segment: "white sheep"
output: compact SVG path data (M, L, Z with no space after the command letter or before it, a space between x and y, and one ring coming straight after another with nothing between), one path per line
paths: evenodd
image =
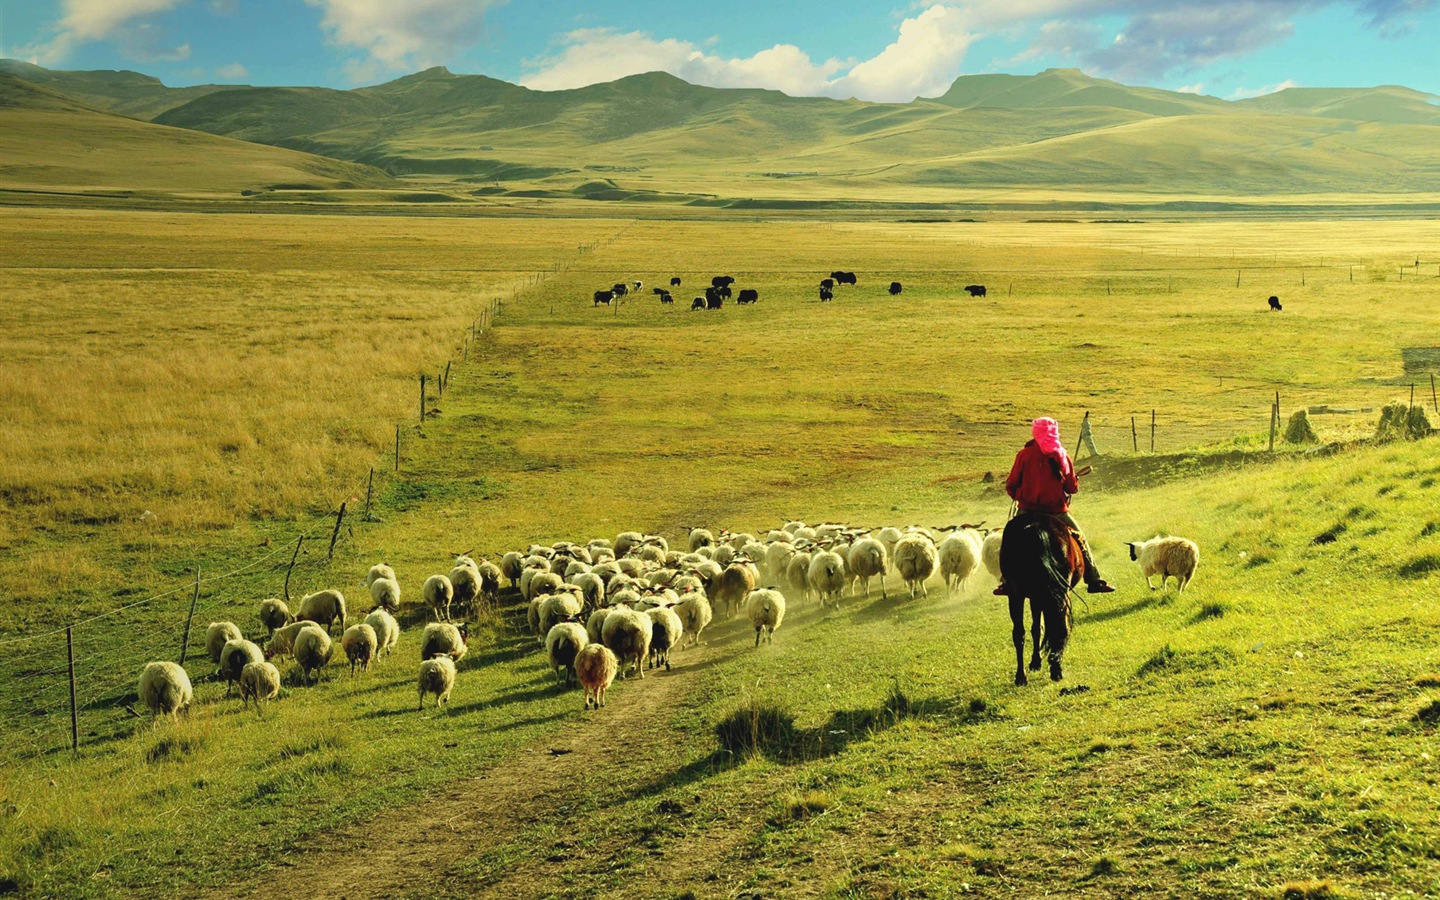
M836 553L826 550L820 550L812 555L807 574L807 583L818 595L823 607L832 602L838 609L840 596L846 584L846 573L843 559Z
M233 686L237 684L244 666L251 663L264 661L264 654L258 646L249 640L241 638L229 641L222 647L219 664L221 674L226 682L226 695L228 696Z
M702 547L710 547L715 545L716 541L713 533L706 529L700 528L692 528L689 533L688 542L688 547L691 552L696 552Z
M437 574L427 578L422 587L422 596L424 601L438 621L450 621L450 606L454 596L453 586L448 576Z
M278 629L293 621L287 605L283 600L276 598L270 598L261 601L258 608L258 616L262 624L267 630L267 634L272 634Z
M308 683L312 675L318 678L318 671L331 660L333 652L333 644L327 631L317 625L301 628L295 637L293 648L295 660L301 671L303 679Z
M809 601L810 587L808 579L808 571L811 560L811 554L807 552L797 552L790 559L785 575L785 579L796 592L798 592L802 601Z
M982 560L985 567L990 574L997 579L1001 579L1000 560L1001 545L1003 536L1003 530L994 530L985 535L982 546Z
M624 557L631 549L644 543L644 537L643 533L630 531L631 532L624 532L618 535L613 545L614 556L618 559Z
M421 655L422 661L438 656L446 656L457 662L465 656L468 651L468 626L466 622L458 626L447 623L430 623L423 629L421 643Z
M904 536L896 543L894 553L895 567L910 590L911 600L920 595L929 596L924 583L935 571L939 559L934 543L927 537L919 533L912 533Z
M1199 561L1199 549L1195 543L1183 538L1157 536L1145 542L1127 542L1132 561L1138 561L1147 584L1153 591L1157 587L1151 583L1151 578L1156 575L1161 576L1160 590L1164 588L1169 577L1175 577L1178 585L1177 593L1182 593L1186 586L1194 577Z
M457 605L463 610L470 609L481 594L481 577L478 567L466 557L459 558L467 560L469 564L458 564L448 573L448 578L452 586L452 602Z
M374 581L370 584L369 589L372 602L372 609L385 609L391 611L398 611L401 593L400 585L396 581L386 578L381 578Z
M678 647L684 636L683 619L672 609L665 606L658 606L645 612L653 623L652 634L649 651L650 669L663 665L668 672L671 668L669 654L672 648Z
M727 567L716 575L706 579L706 593L713 606L719 609L722 603L728 617L732 617L744 602L749 593L755 589L757 579L753 567L736 563Z
M707 597L701 591L694 591L681 595L681 601L672 608L680 618L685 637L689 638L689 643L692 647L698 644L701 632L709 625L713 617L713 609Z
M580 589L584 604L592 608L598 607L603 601L605 593L605 583L600 577L592 572L586 572L576 576L571 583Z
M952 595L955 589L961 586L981 565L980 560L982 549L978 533L967 529L960 529L947 536L936 548L939 561L939 569L947 588L947 596Z
M242 706L248 706L248 702L253 698L257 706L257 712L261 710L262 702L277 697L280 689L280 673L274 665L265 661L246 664L240 673L240 690L242 698Z
M212 662L219 666L221 652L226 643L233 640L241 639L243 635L238 626L231 622L223 621L209 623L206 632L206 643L207 653Z
M302 599L300 608L295 617L296 621L308 621L323 626L327 632L333 625L338 624L343 633L346 617L346 608L345 599L340 591L331 589L307 595Z
M502 572L499 566L487 560L481 560L478 570L480 577L482 594L492 602L497 599L502 576Z
M643 680L644 674L643 664L648 654L654 626L648 616L623 606L613 607L603 622L601 635L602 641L623 664L632 664ZM622 668L621 677L625 676Z
M761 589L752 592L746 602L746 613L755 630L755 646L758 647L763 635L768 643L773 643L773 633L781 626L786 608L785 598L779 591L771 589Z
M354 676L357 664L363 673L368 671L368 665L376 656L378 649L378 637L373 627L369 624L361 623L348 627L341 638L342 647L350 664L350 675Z
M567 591L541 597L538 612L538 633L541 637L541 644L545 643L550 630L555 625L579 616L582 610L582 602L578 596Z
M440 707L442 703L447 704L456 679L456 666L449 656L441 656L421 661L418 680L419 708L423 711L426 693L436 694L436 709Z
M277 657L293 656L293 648L294 640L300 629L315 624L310 622L292 622L292 623L276 630L271 636L265 648L265 655L268 660Z
M764 550L762 559L767 577L773 580L780 580L788 570L789 561L796 552L796 548L790 543L775 542L768 545Z
M883 542L876 538L864 537L854 542L850 547L848 558L849 568L860 581L866 596L869 597L869 582L872 577L879 577L883 600L887 597L885 590L884 579L889 567L887 550Z
M564 580L558 575L551 572L541 572L532 577L528 583L528 596L522 588L522 595L528 600L547 594L553 594L560 590L564 584Z
M607 690L614 680L619 668L619 661L615 654L603 644L591 642L577 654L574 666L577 678L585 689L585 708L589 709L592 705L597 709L604 706Z
M396 575L394 569L387 564L382 563L374 565L370 568L367 574L366 583L367 588L377 580L382 579L387 579L393 581L397 581Z
M193 687L187 672L179 665L166 661L149 662L142 671L137 688L139 699L154 717L164 714L178 719L178 713L186 708L193 700Z
M881 529L873 535L886 546L888 556L892 561L894 558L896 545L903 535L899 528L888 526Z
M550 668L556 675L557 683L568 685L575 677L575 660L578 654L590 642L586 630L576 623L567 621L556 624L546 634L545 645Z
M523 555L516 551L510 551L503 555L499 564L499 568L503 576L508 579L512 588L518 587L519 580L523 571Z
M604 620L612 609L608 607L601 607L594 610L590 615L586 623L586 630L589 643L594 644L601 643Z
M398 623L392 615L385 609L376 609L366 616L364 623L372 628L377 639L376 655L389 655L397 644L400 631Z

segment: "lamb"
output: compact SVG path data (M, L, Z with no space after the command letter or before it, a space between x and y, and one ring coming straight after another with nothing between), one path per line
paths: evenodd
M366 580L366 584L367 588L377 580L386 579L393 581L398 581L395 573L392 567L387 564L382 563L372 566L369 570Z
M830 601L838 608L840 595L845 587L846 577L844 562L840 556L832 551L820 550L812 555L807 575L807 584L818 594L823 608Z
M474 602L481 595L481 577L477 566L467 557L461 557L466 563L458 562L448 575L452 588L452 602L463 610L472 608Z
M586 630L576 623L567 621L556 624L546 634L545 645L550 667L555 672L558 684L567 685L575 678L575 661L578 654L590 642Z
M398 623L390 613L383 609L377 609L368 614L364 620L364 624L370 626L374 632L377 640L376 653L377 657L382 654L388 656L393 650L397 643L400 630Z
M996 579L1001 579L1000 560L1000 554L1003 530L995 530L986 535L982 544L982 560L985 567Z
M293 646L295 638L299 631L306 626L315 624L308 622L293 622L274 632L265 648L265 659L272 659L276 657L293 656Z
M602 641L615 655L622 664L632 664L643 681L644 675L643 664L648 654L654 627L649 617L626 607L621 606L612 609L605 619L602 628ZM622 669L621 677L626 676Z
M649 652L650 666L653 669L663 664L668 672L671 668L669 658L670 650L681 643L684 633L683 621L672 608L660 606L649 610L645 613L653 623L652 635Z
M467 623L461 623L458 627L448 623L432 623L427 625L422 633L421 646L421 655L422 661L438 656L445 656L457 662L467 654L468 627Z
M188 674L183 667L168 661L149 662L142 671L137 688L139 699L151 712L154 718L162 714L169 715L173 719L193 701L193 688Z
M773 644L773 633L781 626L786 608L785 599L779 591L772 588L767 588L754 591L749 596L746 603L747 616L754 627L756 636L755 646L758 647L763 633L767 642Z
M261 601L258 608L258 615L262 624L267 630L267 634L273 635L276 630L293 621L292 617L285 602L277 598L269 598Z
M278 696L280 685L280 673L274 665L265 661L245 665L241 672L240 681L240 690L242 698L242 706L248 706L249 699L254 699L259 712L263 701L273 699Z
M362 623L348 627L342 637L341 643L350 664L351 676L354 676L357 664L363 673L368 671L368 665L376 656L378 649L378 638L373 626Z
M756 578L752 569L748 566L737 563L725 568L719 575L708 580L706 592L713 605L725 604L728 616L732 617L749 594L755 588Z
M858 540L851 545L848 557L849 569L859 578L867 598L869 594L869 578L879 576L883 599L887 599L884 582L884 578L888 571L888 558L885 544L876 538L866 537Z
M225 621L208 623L206 634L206 641L207 653L213 663L219 665L223 648L229 641L242 639L243 635L239 628L232 622Z
M786 579L793 589L798 592L803 602L809 600L810 588L808 578L808 571L812 556L806 552L797 552L790 559L786 572Z
M448 576L439 574L428 577L422 587L422 594L424 601L438 621L448 622L450 618L450 608L454 595L454 588Z
M226 694L228 696L232 687L238 683L243 667L251 663L264 661L264 654L256 644L242 638L229 641L222 648L219 661L221 674L227 683Z
M955 589L961 586L979 567L982 550L977 533L967 529L961 529L947 536L936 548L940 571L947 588L947 596L952 595Z
M372 608L393 611L399 610L400 590L399 582L386 578L374 580L370 585L370 593L372 601Z
M339 591L331 589L307 595L302 599L299 612L295 616L296 621L308 621L324 626L327 633L332 625L338 623L342 631L345 626L346 612L345 599Z
M684 632L684 636L689 638L690 646L698 645L701 631L712 621L713 611L709 601L702 592L693 592L685 595L681 601L673 607L674 611L680 618Z
M1157 574L1162 578L1159 587L1163 590L1169 577L1175 577L1178 585L1177 593L1182 593L1186 586L1193 578L1199 562L1199 549L1195 543L1183 538L1157 536L1145 542L1127 542L1132 560L1139 562L1148 587L1153 590L1157 587L1151 583L1151 578Z
M619 667L618 657L602 643L590 643L577 654L574 667L578 679L585 690L585 709L598 708L605 706L605 699L608 688L613 682Z
M436 695L436 709L438 710L442 703L447 704L456 679L456 668L454 663L448 656L441 656L436 658L423 660L420 666L418 681L419 709L423 711L426 694L432 693Z
M894 558L896 568L910 590L911 600L922 594L928 597L928 591L923 584L934 572L938 561L935 545L921 533L912 533L904 536L895 545Z
M333 645L327 630L315 625L301 629L294 638L294 658L302 673L302 678L308 683L312 675L318 678L318 670L329 662L333 653Z

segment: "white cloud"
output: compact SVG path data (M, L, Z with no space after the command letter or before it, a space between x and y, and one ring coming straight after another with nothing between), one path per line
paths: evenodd
M722 88L767 88L804 96L856 97L881 101L906 101L943 92L956 76L972 38L964 14L955 8L937 5L901 22L897 39L873 58L858 62L830 58L819 63L793 44L779 44L745 58L716 55L689 41L654 38L642 32L620 32L609 29L582 29L565 34L559 53L524 62L529 71L520 83L537 90L557 90L578 87L651 71L664 71L693 83Z
M1177 93L1182 93L1198 95L1203 94L1204 86L1204 82L1198 82L1193 84L1181 86L1175 89Z
M105 40L114 41L122 53L130 58L145 62L183 60L190 56L190 45L165 46L163 30L141 20L174 9L185 0L62 0L62 17L51 26L49 38L26 47L16 48L17 55L27 55L48 66L63 61L78 45Z
M240 80L246 78L249 74L248 69L242 64L237 62L217 68L215 72L216 77L226 80Z
M1247 99L1272 94L1284 90L1300 86L1295 80L1287 80L1274 84L1254 89L1244 88L1237 88L1229 95L1229 99L1234 100Z
M322 26L333 44L363 51L375 66L349 69L352 73L408 70L446 63L452 55L479 42L485 35L484 18L489 10L502 4L503 0L307 0L307 4L323 9Z

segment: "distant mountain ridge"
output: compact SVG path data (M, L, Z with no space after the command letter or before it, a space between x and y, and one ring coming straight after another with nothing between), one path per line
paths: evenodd
M927 189L1036 187L1175 192L1345 192L1382 190L1380 178L1414 191L1440 191L1440 98L1406 88L1293 88L1262 97L1233 101L1094 78L1074 69L1052 69L1032 75L962 75L939 97L896 104L790 96L773 90L709 88L658 71L571 90L538 91L481 75L458 75L441 66L363 88L208 86L175 89L135 72L58 72L1 60L0 71L80 104L162 124L373 165L396 175L431 175L501 185L486 190L664 192L705 193L886 190L899 184Z

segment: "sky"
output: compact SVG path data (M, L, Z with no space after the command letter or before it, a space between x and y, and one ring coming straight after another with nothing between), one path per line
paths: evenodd
M716 87L765 87L796 95L898 101L939 94L960 74L1031 73L1054 67L1078 68L1096 77L1235 99L1292 87L1361 87L1395 83L1440 95L1440 0L1221 0L1191 4L1149 0L976 0L938 3L866 2L855 0L716 0L700 3L665 0L517 0L0 0L0 55L59 69L135 69L175 86L205 83L350 87L377 83L439 64L463 74L483 74L543 90L571 88L657 70Z

